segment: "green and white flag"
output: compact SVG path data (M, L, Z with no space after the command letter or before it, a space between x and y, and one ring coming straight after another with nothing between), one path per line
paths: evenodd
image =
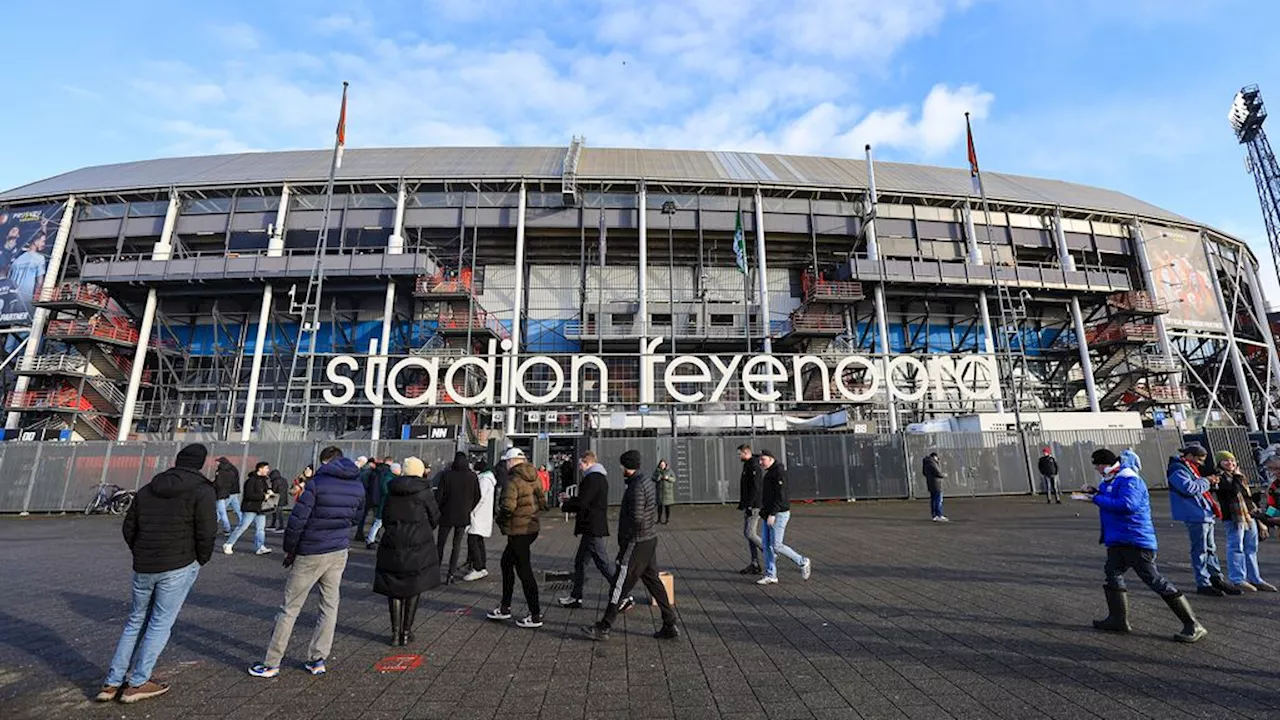
M748 271L748 266L745 234L743 226L741 206L739 205L737 212L735 232L733 238L733 247L737 269L745 275Z

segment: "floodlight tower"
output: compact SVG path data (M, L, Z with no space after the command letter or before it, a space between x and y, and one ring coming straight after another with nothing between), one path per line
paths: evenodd
M1280 276L1280 168L1262 126L1266 118L1266 111L1257 85L1243 87L1235 97L1228 116L1239 143L1247 147L1247 170L1254 176L1272 256L1278 276Z

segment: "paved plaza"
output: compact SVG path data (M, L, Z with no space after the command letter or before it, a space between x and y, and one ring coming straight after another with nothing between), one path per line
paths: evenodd
M1170 641L1179 624L1160 600L1131 578L1135 634L1119 637L1094 632L1089 621L1104 614L1097 513L1088 505L1047 506L1031 497L948 501L949 526L930 523L926 502L873 502L795 505L787 541L814 560L814 575L806 584L792 565L780 567L781 583L763 589L733 572L746 563L738 512L722 507L678 507L659 544L659 562L675 574L682 638L662 644L649 636L660 625L656 609L641 605L628 613L610 642L597 645L578 637L578 626L597 619L605 593L595 569L589 569L587 608L567 611L550 606L566 586L542 583L547 625L537 632L489 622L482 615L497 603L500 538L490 543L491 578L425 594L412 648L389 648L385 599L370 592L374 555L361 544L351 552L329 675L313 678L299 668L315 615L314 596L300 619L280 678L261 681L244 671L262 656L285 583L278 536L268 536L275 553L256 558L246 537L233 557L214 554L188 599L155 675L174 687L167 696L132 706L91 704L128 611L130 556L113 517L0 517L0 718L252 718L601 720L615 718L818 718L1100 718L1280 717L1280 597L1192 598L1210 637L1191 647ZM1191 587L1183 528L1169 521L1166 495L1153 494L1163 571L1184 590ZM567 570L574 545L570 527L552 513L533 551L537 570ZM1280 578L1276 540L1261 544L1263 574ZM514 610L524 610L518 587Z

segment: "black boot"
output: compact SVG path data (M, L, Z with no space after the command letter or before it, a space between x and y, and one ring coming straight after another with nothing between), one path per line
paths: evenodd
M401 645L406 646L411 645L415 640L413 629L416 613L420 600L420 595L416 595L403 600L403 620L401 628Z
M391 646L400 646L404 644L403 639L403 621L405 600L400 598L388 597L388 605L391 622Z
M1164 596L1164 599L1170 608L1183 624L1183 630L1174 636L1175 640L1185 643L1194 643L1207 635L1207 630L1199 624L1193 612L1189 602L1182 593L1170 596Z
M1211 578L1211 587L1216 588L1224 594L1232 596L1238 596L1243 594L1243 590L1236 585L1228 581L1222 575L1213 575Z
M1127 633L1132 631L1127 619L1128 613L1128 599L1126 590L1108 587L1104 587L1104 591L1109 615L1103 620L1093 620L1093 626L1097 629L1110 632Z

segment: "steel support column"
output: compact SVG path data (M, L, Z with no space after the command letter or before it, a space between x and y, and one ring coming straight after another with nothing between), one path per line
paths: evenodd
M1099 413L1100 407L1095 382L1092 362L1078 297L1072 296L1069 303L1069 307L1077 343L1087 400L1091 412ZM1060 208L1056 208L1053 220L1054 237L1060 266L1065 271L1074 272L1076 267L1067 247Z
M638 291L639 321L637 326L637 335L642 338L647 338L649 325L648 286L647 268L648 264L647 231L647 190L643 180L639 186L638 197ZM596 318L598 326L600 318Z
M758 186L755 191L754 200L756 246L758 282L760 296L759 314L763 337L762 345L765 355L772 355L771 327L771 314L768 283L768 272L766 252L763 203L761 190ZM766 394L774 393L774 383L770 379L766 385ZM769 403L767 408L770 413L776 412L776 403Z
M1270 392L1264 407L1264 415L1261 422L1263 432L1269 432L1271 427L1270 415L1267 411L1271 406L1270 399L1280 392L1280 355L1278 355L1274 337L1268 320L1265 301L1263 297L1256 270L1249 260L1249 254L1242 247L1238 254L1244 258L1243 263L1250 289L1251 300L1259 329L1267 349L1268 361L1271 377Z
M1259 427L1246 374L1235 337L1234 322L1227 300L1223 294L1222 287L1218 277L1218 265L1210 249L1207 237L1201 232L1201 242L1213 288L1223 321L1227 344L1226 350L1232 369L1247 426L1250 432L1257 432Z
M140 323L138 343L134 353L126 395L117 437L118 441L127 441L132 429L139 391L158 302L157 289L153 286L148 291L143 313ZM172 252L172 238L180 206L180 200L177 192L171 192L160 238L153 248L152 260L169 260Z
M392 234L388 242L387 255L403 254L403 234L407 192L405 184L402 180L399 187ZM385 356L390 354L390 344L395 304L396 286L394 281L388 281L386 286L380 343L380 353ZM383 413L383 406L379 404L374 407L372 421L371 440L381 440ZM384 385L385 378L376 382ZM460 246L465 240L465 236L460 242ZM468 317L468 323L473 322Z
M994 356L996 352L995 338L989 308L988 296L985 289L980 289L978 293L977 303L982 328L983 344L983 351L990 356ZM966 201L962 211L970 264L978 266L986 265L979 246L974 225L970 204ZM1004 406L1002 396L997 392L995 406L996 412L1004 412ZM997 386L1001 385L997 377Z
M525 264L525 231L527 200L527 185L522 181L519 187L516 234L515 281L512 323L508 370L513 374L519 359L519 354L521 343ZM504 384L506 391L503 401L507 407L504 431L509 436L514 432L516 415L515 402L517 397L512 379L504 372ZM643 219L643 208L640 215Z
M76 198L73 194L66 201L41 286L37 291L50 290L57 286L62 264L73 223L76 203ZM19 361L19 368L26 362L32 361L39 353L42 338L50 313L47 308L35 308L23 353ZM24 393L30 386L30 376L20 374L15 381L14 393ZM20 426L21 412L9 412L6 418L5 428L12 430Z
M264 285L260 311L246 399L246 406L240 438L243 443L250 440L255 417L264 349L273 305L273 287L268 280ZM290 187L284 184L281 191L281 196L272 235L268 240L267 257L282 257L284 248L285 226L290 198Z
M876 318L878 342L878 350L881 355L885 389L890 433L896 433L899 428L895 399L890 388L890 372L889 357L890 351L884 287L884 282L877 282L874 287L874 302ZM869 219L865 227L868 260L879 261L878 244L875 228L875 222L877 198L872 160L871 145L866 145L866 151L868 174Z

